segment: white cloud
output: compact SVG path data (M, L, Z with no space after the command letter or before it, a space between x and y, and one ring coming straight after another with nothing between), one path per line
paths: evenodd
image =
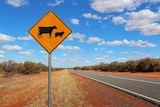
M84 13L82 16L89 19L100 20L107 20L109 18L107 17L103 17L99 16L96 14L88 13Z
M88 13L84 13L82 16L86 18L98 20L102 19L100 15L99 17L97 14Z
M84 61L87 63L90 63L90 61L88 60Z
M20 51L19 54L22 54L28 56L32 56L34 51Z
M17 45L11 46L13 45L4 45L3 47L2 45L2 49L6 51L17 51L22 50L22 47L21 47Z
M79 20L74 18L72 20L71 18L71 23L77 25L79 25Z
M86 20L85 25L87 26L91 25L88 23L90 22Z
M0 43L8 42L15 41L17 39L14 37L10 36L0 33Z
M92 0L91 4L90 4L92 9L96 10L97 11L102 13L109 12L122 12L126 9L129 10L133 10L135 9L144 3L150 2L151 3L156 3L160 2L160 0Z
M114 16L112 20L115 25L116 23L116 25L125 23L126 21L123 17L119 16L115 17Z
M0 58L4 58L4 56L5 52L1 50L0 51Z
M47 51L40 51L39 53L43 54L47 54Z
M156 44L151 43L147 43L145 47L156 47Z
M13 6L14 7L20 7L27 4L29 2L26 0L7 0L7 3Z
M160 24L157 22L160 21L160 12L154 12L148 9L143 9L145 10L141 10L137 12L126 13L126 14L129 18L126 22L126 28L125 28L127 31L140 30L142 34L150 36L148 35L156 35L160 34Z
M81 49L77 46L67 46L59 45L57 49L71 51L69 52L74 51L79 51Z
M113 54L115 52L110 50L106 52L109 54Z
M89 37L89 40L88 38L87 43L92 43L99 42L103 39L101 39L97 37Z
M98 62L100 62L104 59L101 57L97 57L96 60Z
M56 56L52 55L52 60L57 60L58 58Z
M72 3L73 7L74 6L78 5L78 3L74 1Z
M72 33L70 36L69 35L67 39L73 41L75 39L79 39L79 42L84 42L85 34L76 33Z
M143 56L148 54L150 53L147 53L139 51L127 51L123 52L120 53L124 54L127 54L132 56L135 55L135 54L139 55L143 55ZM132 55L132 54L133 54L134 55Z
M118 40L114 40L116 41L108 41L107 40L106 45L111 46L118 46L123 44L123 42Z
M144 47L151 48L156 47L156 44L150 43L148 41L138 40L139 41L132 40L130 41L126 39L125 39L121 41L120 40L110 41L104 42L106 41L102 41L97 44L100 46L104 45L111 46L118 46L125 45L135 47Z
M61 55L64 57L67 57L69 55L65 53Z
M160 2L160 0L145 0L151 2L152 3L156 3Z
M95 48L94 50L96 51L101 50L107 50L104 48Z
M127 61L127 58L118 58L119 63L120 62L124 62Z
M18 40L23 40L28 41L26 40L30 40L34 39L30 36L25 36L23 37L18 37Z
M100 46L106 45L106 43L104 40L100 42L97 44Z
M55 3L50 2L46 4L48 5L51 6L54 6L52 7L59 5L65 1L63 0L56 0Z
M132 7L133 3L134 0L92 0L92 3L90 4L92 9L93 9L97 11L102 13L109 12L124 12L122 11L126 8L128 8Z
M1 50L0 49L0 54L4 54L5 52Z
M106 63L110 62L109 59L109 57L105 55L101 56L95 58L97 59L95 59L97 63Z
M4 58L4 55L2 54L0 54L0 58Z
M78 61L78 60L74 58L70 58L69 60L74 62L77 63Z

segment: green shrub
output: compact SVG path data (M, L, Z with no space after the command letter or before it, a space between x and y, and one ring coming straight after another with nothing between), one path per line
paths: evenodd
M16 71L16 62L12 60L8 60L10 61L5 61L1 63L1 68L4 75L4 77L10 77L14 75Z

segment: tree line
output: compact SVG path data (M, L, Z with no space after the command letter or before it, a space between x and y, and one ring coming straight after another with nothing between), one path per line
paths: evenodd
M15 74L19 74L26 75L35 74L39 73L43 71L45 72L48 71L48 66L46 66L46 65L39 62L37 63L30 61L26 61L23 63L17 63L16 61L12 60L7 60L9 61L4 61L0 63L0 73L3 73L4 77L10 77L14 75ZM55 68L51 67L51 70L54 71L62 70L65 68Z
M125 62L121 62L115 61L108 64L109 63L101 63L97 65L89 66L85 66L81 67L77 66L73 68L76 70L94 70L98 71L96 70L103 71L111 71L126 72L149 72L160 71L160 58L154 58L146 57L148 58L144 58L137 60L129 60Z
M36 63L31 61L26 61L23 63L18 63L13 60L7 60L9 61L4 61L0 63L0 73L1 71L4 75L4 77L10 77L14 75L15 74L36 74L41 72L42 71L47 71L48 67L45 65L39 62L40 63Z

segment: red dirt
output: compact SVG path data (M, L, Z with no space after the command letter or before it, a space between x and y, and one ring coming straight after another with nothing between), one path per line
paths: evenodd
M36 82L40 80L38 79L44 78L47 73L43 74L45 73L39 73L41 74L37 74L33 76L33 75L28 76L22 75L16 75L10 78L6 78L0 77L0 107L20 107L24 106L27 102L31 101L33 97L43 90L45 85L41 87L42 86L35 86L39 84Z
M0 107L22 107L27 105L29 102L32 103L36 100L40 102L41 102L42 105L37 105L33 107L47 107L47 95L48 73L46 72L41 72L40 74L30 75L24 76L26 75L14 75L13 77L9 78L4 78L0 75ZM84 94L84 99L79 99L81 100L85 100L82 107L84 106L87 107L137 107L151 107L150 105L144 102L138 100L133 97L130 96L98 83L91 80L75 74L71 73L69 73L74 79L76 81L77 85L82 92L83 96ZM60 72L52 72L52 77L53 75L52 82L56 81L56 77L63 78L62 73L63 75L63 72L59 73ZM74 102L74 100L68 103L72 103L73 107L78 106L80 106L76 104L77 100L77 98ZM55 89L53 85L53 87L54 91L59 90L62 87L58 87L59 89ZM62 97L60 101L64 101ZM61 92L65 94L65 91ZM26 106L29 107L30 107L30 105Z
M99 73L112 74L122 75L133 76L138 76L143 77L156 78L160 78L160 72L143 72L145 73L141 72L132 73L130 72L101 72Z
M130 96L118 91L101 84L98 83L86 78L79 75L78 75L71 73L72 76L77 80L79 84L86 93L86 101L88 101L92 106L93 107L150 107L152 106L148 104L138 100L133 97Z

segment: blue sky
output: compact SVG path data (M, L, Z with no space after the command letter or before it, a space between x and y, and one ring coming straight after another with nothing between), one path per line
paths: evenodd
M0 0L0 62L8 60L14 60L17 62L32 61L37 62L41 62L47 65L48 63L48 55L46 51L28 34L28 30L45 14L50 10L51 10L65 23L72 29L72 33L52 52L52 67L69 67L82 66L93 65L101 63L110 63L114 61L119 61L121 62L129 60L135 60L146 57L159 58L160 56L160 0L37 0Z

